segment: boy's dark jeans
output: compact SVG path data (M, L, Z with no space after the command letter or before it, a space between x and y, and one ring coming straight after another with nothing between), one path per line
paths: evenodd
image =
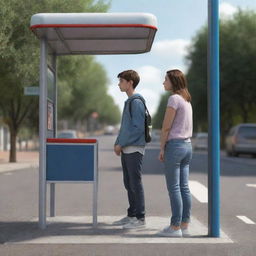
M139 219L144 219L145 217L145 212L144 191L141 177L142 167L142 162L143 156L142 154L138 152L134 152L134 153L127 154L121 153L121 159L123 170L123 177L124 185L128 193L128 195L129 207L127 211L129 217L135 217L135 216Z

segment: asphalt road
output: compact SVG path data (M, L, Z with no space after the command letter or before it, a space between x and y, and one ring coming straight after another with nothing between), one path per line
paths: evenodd
M194 245L188 244L169 244L145 245L141 244L133 245L71 245L29 245L7 244L16 232L21 232L28 221L38 216L38 169L27 169L3 173L0 174L0 255L110 255L244 255L255 255L256 246L255 242L256 232L256 206L255 202L256 186L256 159L245 156L237 158L232 158L221 155L221 229L235 242L231 244L221 244L217 246L213 244ZM100 142L99 163L99 210L98 215L112 216L125 215L127 206L126 194L123 188L120 158L113 154L112 147L115 136L103 136L98 138ZM147 148L144 163L143 179L145 190L146 207L148 216L170 216L170 209L163 171L163 165L157 160L158 150L158 143L153 143ZM92 207L92 187L88 184L57 184L56 189L56 214L67 216L91 215ZM207 226L208 220L208 211L207 202L200 202L207 184L207 152L194 152L191 166L190 177L193 187L193 205L192 212L193 216Z

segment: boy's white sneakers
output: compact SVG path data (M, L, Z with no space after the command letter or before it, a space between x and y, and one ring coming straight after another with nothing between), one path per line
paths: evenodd
M130 222L124 225L123 226L124 229L138 229L145 228L146 226L145 220L142 220L135 218L135 220L133 220Z
M136 220L138 219L135 217L131 217L127 216L122 218L121 219L114 222L112 223L115 225L124 225Z

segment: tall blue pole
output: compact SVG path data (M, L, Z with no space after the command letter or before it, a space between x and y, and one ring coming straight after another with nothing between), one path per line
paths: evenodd
M208 141L209 146L208 157L208 203L209 201L208 210L208 214L209 236L214 237L220 237L220 118L219 75L219 0L208 0L208 134L209 132Z

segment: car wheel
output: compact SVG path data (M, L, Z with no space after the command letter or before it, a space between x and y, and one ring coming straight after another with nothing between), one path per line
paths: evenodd
M232 147L232 151L231 152L232 156L237 157L238 157L239 154L237 154L239 153L234 150L234 147Z
M229 157L231 157L232 156L232 152L228 151L226 151L226 155Z
M233 150L232 154L234 157L238 157L239 155L239 153L238 153L234 151Z

